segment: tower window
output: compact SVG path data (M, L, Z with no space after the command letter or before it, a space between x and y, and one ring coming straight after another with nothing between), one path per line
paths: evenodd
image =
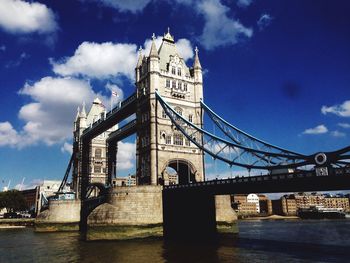
M181 68L178 68L177 71L178 76L181 76Z
M187 83L184 83L184 91L187 91Z
M102 149L98 148L96 149L95 150L95 158L99 159L102 158Z
M171 135L167 135L165 139L165 143L167 144L171 144Z
M176 81L174 79L172 82L172 88L175 89L176 89Z
M162 118L167 118L167 115L163 109L162 112Z
M182 116L182 109L180 107L176 107L175 110L178 114Z
M190 146L190 140L186 139L185 140L185 144L186 146Z
M101 173L101 166L94 166L94 172L97 173Z
M175 75L176 73L176 68L174 67L172 67L172 74Z
M175 134L174 137L174 145L183 145L183 135L181 134Z
M166 87L169 88L170 88L170 80L168 79L166 79Z
M192 122L193 120L193 115L191 113L188 118L189 122Z

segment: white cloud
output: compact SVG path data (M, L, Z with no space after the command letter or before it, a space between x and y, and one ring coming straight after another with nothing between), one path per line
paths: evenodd
M339 138L346 137L346 134L343 132L342 132L335 130L336 131L332 131L331 134L333 137L338 137Z
M238 43L240 39L246 37L250 38L253 34L253 30L242 25L238 20L234 20L228 17L228 12L231 10L226 6L222 5L219 0L204 0L199 2L197 6L198 12L203 15L205 19L205 23L204 28L202 34L199 38L202 44L206 49L210 50L220 46L231 45Z
M36 32L41 34L54 32L58 27L53 12L46 5L39 3L35 2L31 2L31 3L19 0L0 0L0 26L6 31L12 33L31 33Z
M131 0L133 1L125 0L93 0L99 2L106 6L114 8L120 11L121 12L129 12L136 13L143 10L152 0Z
M350 117L350 100L346 100L348 101L345 101L341 104L339 106L339 104L328 107L329 106L322 106L321 111L325 116L327 113L331 113L341 117Z
M65 152L70 154L70 156L73 152L73 145L67 142L64 142L64 143L61 148L61 152L64 153L65 153Z
M180 56L186 61L189 59L193 58L194 53L193 50L192 46L189 40L187 39L182 38L175 42L177 50ZM152 41L151 39L146 39L144 43L144 53L147 57L149 55L151 47ZM155 39L155 43L158 50L162 42L163 36L157 36Z
M135 143L131 143L125 142L127 143L122 142L118 142L117 162L117 172L120 170L127 170L134 167L134 165L136 157L136 145Z
M132 81L134 77L134 70L137 60L137 46L134 44L123 44L119 43L115 44L111 42L100 43L88 42L82 42L76 50L72 57L67 57L58 61L50 61L53 66L53 71L58 74L64 76L85 76L93 78L99 78L103 79L123 75L127 76Z
M237 0L237 5L240 7L246 7L250 5L253 1L254 0Z
M274 18L270 16L272 15L266 14L262 14L258 21L257 20L257 24L258 26L260 31L264 29L268 26L269 26L271 22L273 19Z
M323 125L319 125L313 128L306 129L303 133L304 134L323 134L328 132L328 130L326 126L322 124Z
M13 127L10 122L0 122L0 146L13 146L19 143L20 141L20 137L16 130Z
M348 123L338 123L338 127L339 126L346 129L350 128L350 124Z
M20 131L16 131L8 121L0 124L0 146L10 146L20 148L39 143L43 143L50 145L63 142L72 137L72 129L77 107L82 104L83 101L90 102L96 97L99 97L103 102L108 100L101 95L94 92L88 82L72 78L60 78L46 77L31 85L27 83L24 86L19 92L20 95L30 96L31 102L21 107L19 114L19 118L25 122L24 126Z

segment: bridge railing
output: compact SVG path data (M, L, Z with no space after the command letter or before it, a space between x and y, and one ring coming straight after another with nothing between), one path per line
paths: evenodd
M256 182L267 181L292 179L299 178L316 177L316 170L311 170L309 171L299 171L292 173L271 174L255 176L237 176L232 178L222 179L217 179L206 181L180 185L170 185L164 186L164 189L175 189L188 188L208 186L212 186L226 184L245 183L252 182ZM330 176L345 175L350 175L350 167L345 168L334 168Z

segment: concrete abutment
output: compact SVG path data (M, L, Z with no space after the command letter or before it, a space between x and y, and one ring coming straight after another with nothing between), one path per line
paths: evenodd
M108 196L107 202L98 206L87 216L86 225L83 231L87 240L120 240L153 237L164 237L168 239L188 239L209 238L222 233L230 234L237 233L236 222L237 217L231 206L230 196L217 196L204 191L190 191L186 190L174 191L163 190L163 186L136 186L134 187L114 187ZM35 221L36 232L64 231L77 231L80 219L80 201L72 200L50 200L49 209L42 212Z

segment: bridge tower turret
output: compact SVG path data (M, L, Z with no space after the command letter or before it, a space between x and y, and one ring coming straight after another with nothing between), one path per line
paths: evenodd
M138 102L136 115L137 123L137 178L138 184L148 184L155 185L159 184L184 183L204 180L203 152L183 136L172 124L155 97L156 91L185 118L199 126L203 124L200 102L203 96L202 71L198 55L198 50L196 49L193 68L188 67L178 51L173 37L169 31L164 35L159 48L157 48L154 33L152 37L151 48L148 57L139 55L139 59L135 71L136 86ZM177 171L177 175L170 174L167 167L170 167Z

